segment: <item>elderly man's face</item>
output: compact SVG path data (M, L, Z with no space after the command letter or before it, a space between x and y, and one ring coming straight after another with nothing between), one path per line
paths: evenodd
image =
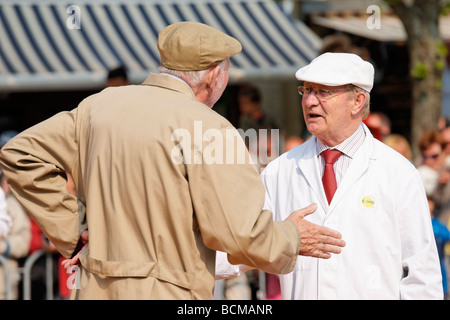
M346 86L326 86L318 84L305 82L303 87L314 90L307 94L308 90L302 95L302 105L305 122L310 133L317 137L321 141L330 146L337 145L353 134L362 120L360 112L361 108L356 108L355 94L351 89ZM334 91L328 93L325 91Z

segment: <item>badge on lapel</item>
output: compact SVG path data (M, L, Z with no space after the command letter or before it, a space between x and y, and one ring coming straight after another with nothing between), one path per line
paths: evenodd
M367 195L363 196L361 201L362 205L366 208L375 208L376 204L376 201L374 197L370 195Z

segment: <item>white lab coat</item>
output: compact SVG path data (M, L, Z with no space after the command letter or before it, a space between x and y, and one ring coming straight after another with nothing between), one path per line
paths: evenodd
M267 189L265 207L273 212L275 220L284 220L292 211L303 208L312 203L317 203L318 207L317 211L306 218L311 222L331 228L340 232L347 243L341 253L326 260L308 257L299 256L294 271L289 274L280 276L283 299L443 299L442 281L438 256L431 224L430 212L421 179L415 167L406 159L373 137L365 125L366 139L355 154L351 164L337 189L332 202L328 205L321 181L317 156L315 154L316 141L315 137L279 157L268 165L261 175Z
M281 287L283 299L443 299L442 280L438 256L431 224L430 213L423 185L417 170L409 161L373 137L365 125L366 139L355 154L352 162L338 188L330 205L328 205L321 181L314 137L271 162L261 175L267 190L265 208L274 212L274 220L284 220L291 212L305 207L312 203L317 203L318 210L305 218L311 222L331 228L340 232L347 244L339 255L334 255L328 260L299 256L293 272L280 276ZM216 262L216 278L236 276L245 271L244 267L229 264L224 253L218 252Z

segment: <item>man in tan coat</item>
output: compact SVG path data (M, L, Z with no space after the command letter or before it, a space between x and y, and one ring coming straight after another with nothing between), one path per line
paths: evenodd
M80 200L85 203L89 236L88 248L79 255L81 264L73 296L79 299L211 299L213 295L216 249L226 252L231 263L248 265L272 273L286 273L291 271L299 253L327 258L333 253L339 253L343 242L335 231L311 224L302 218L314 211L314 206L297 211L285 221L273 222L272 212L262 211L265 191L263 185L242 141L230 123L211 109L227 85L230 57L242 49L237 40L203 24L183 22L166 27L159 35L158 46L161 56L160 74L151 74L143 84L109 88L87 98L70 112L63 112L21 133L2 149L0 159L11 188L59 251L68 259L77 252L81 233L85 230L78 214L77 199L66 191L66 171L72 175Z

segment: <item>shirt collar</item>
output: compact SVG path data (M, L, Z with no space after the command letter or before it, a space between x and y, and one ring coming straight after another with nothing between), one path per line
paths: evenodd
M174 75L167 73L165 73L161 72L160 74L169 76L182 82L183 82L189 86L189 84L187 82L180 78Z
M364 141L366 134L364 130L362 123L355 132L348 138L341 143L333 147L328 146L316 138L317 143L316 144L316 148L317 156L323 151L329 149L336 149L340 151L344 154L351 158L352 158L358 149Z

